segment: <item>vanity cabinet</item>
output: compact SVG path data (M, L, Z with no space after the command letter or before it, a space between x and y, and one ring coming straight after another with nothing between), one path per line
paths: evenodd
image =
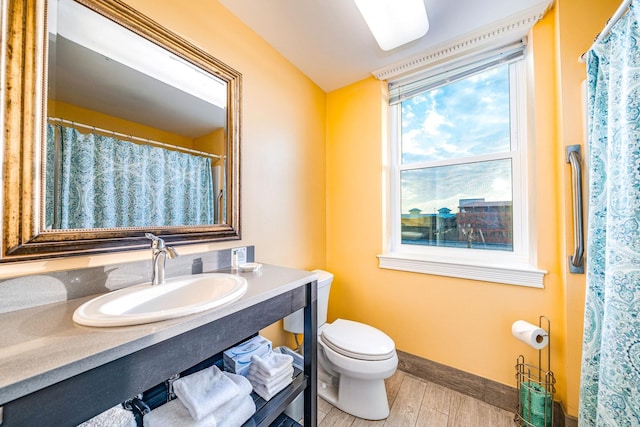
M144 346L138 350L84 371L5 403L0 386L0 404L2 408L2 427L22 426L74 426L161 383L176 374L184 371L221 352L289 314L304 308L305 321L304 370L289 387L258 409L248 424L260 426L276 425L284 410L299 394L304 393L304 425L315 426L317 416L316 384L316 318L316 281L312 280L279 293L272 291L266 293L267 297L229 314L169 338ZM105 329L103 333L118 333L118 328Z

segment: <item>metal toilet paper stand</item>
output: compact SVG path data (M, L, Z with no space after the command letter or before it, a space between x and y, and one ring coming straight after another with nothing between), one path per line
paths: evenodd
M518 355L516 366L516 373L518 397L518 402L515 420L520 426L535 427L553 427L553 398L555 391L555 378L553 373L550 369L550 348L551 344L550 329L550 320L545 316L539 316L539 327L545 330L549 338L546 350L546 370L543 366L543 349L538 350L538 366L526 363L523 355ZM546 329L541 325L546 321Z

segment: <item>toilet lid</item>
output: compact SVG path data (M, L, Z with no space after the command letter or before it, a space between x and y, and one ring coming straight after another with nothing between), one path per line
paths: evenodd
M391 358L395 352L395 344L391 338L381 331L371 326L357 322L341 319L337 320L323 328L320 337L325 344L333 350L346 356L362 360L383 360Z

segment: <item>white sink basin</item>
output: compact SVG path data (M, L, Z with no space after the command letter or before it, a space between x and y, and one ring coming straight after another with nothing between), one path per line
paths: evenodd
M247 288L247 281L242 277L236 275L224 273L206 273L202 274L167 279L165 284L153 286L149 283L129 287L108 293L95 298L85 303L76 309L73 315L73 320L78 324L101 327L134 325L164 320L192 314L218 307L237 299L245 293Z

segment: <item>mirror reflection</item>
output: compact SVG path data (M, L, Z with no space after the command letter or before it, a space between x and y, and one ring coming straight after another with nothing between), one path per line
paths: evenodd
M227 83L221 79L72 0L52 0L49 4L49 48L46 142L43 154L46 166L44 170L42 229L46 230L189 226L226 223L227 170L228 152Z

